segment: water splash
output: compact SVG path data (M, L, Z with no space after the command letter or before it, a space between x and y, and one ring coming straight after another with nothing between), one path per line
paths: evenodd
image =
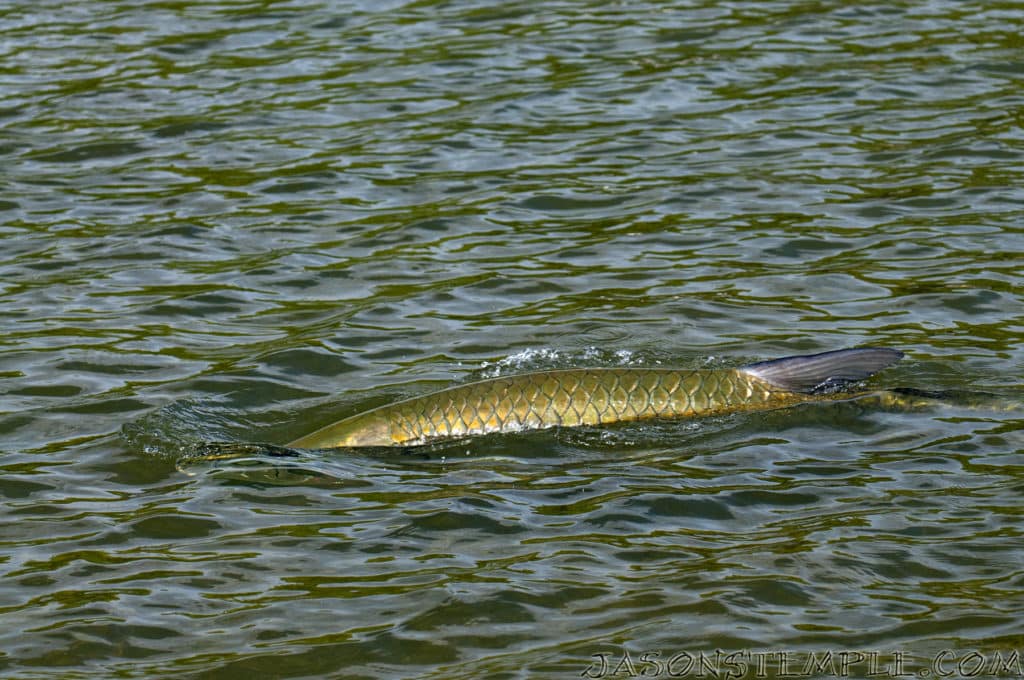
M578 350L562 350L551 348L530 348L517 352L495 362L482 362L480 370L474 373L474 379L486 379L523 372L564 368L577 368L583 366L637 366L651 363L660 365L660 361L652 361L632 350L622 349L611 351L591 346Z

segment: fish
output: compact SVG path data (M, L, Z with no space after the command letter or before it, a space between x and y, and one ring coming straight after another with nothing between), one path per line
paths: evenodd
M733 368L687 370L667 368L578 368L537 371L471 382L374 408L330 424L287 444L286 448L325 449L372 447L407 447L494 433L508 433L559 427L601 426L630 420L691 418L789 407L806 402L848 398L867 393L852 391L858 383L903 358L903 352L885 347L859 347L757 362Z

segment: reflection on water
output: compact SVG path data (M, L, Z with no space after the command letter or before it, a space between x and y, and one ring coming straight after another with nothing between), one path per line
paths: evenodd
M45 0L0 8L1 294L4 323L0 354L0 493L7 518L0 558L0 673L5 677L579 677L599 654L782 650L905 651L912 671L942 650L1020 651L1022 439L1021 388L1021 77L1019 12L1003 4L599 3L275 2L58 4ZM345 415L461 381L524 370L583 365L720 366L862 344L894 346L909 354L879 385L943 393L939 405L855 401L696 421L486 437L402 452L306 452L183 461L210 442L285 442Z

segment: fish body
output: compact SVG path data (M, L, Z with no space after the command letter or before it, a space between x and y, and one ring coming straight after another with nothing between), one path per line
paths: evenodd
M842 389L897 361L903 353L886 348L858 348L756 363L737 368L700 370L630 368L587 368L541 371L495 378L461 385L383 406L336 422L290 443L287 447L318 448L409 446L465 436L566 426L600 425L633 420L682 418L787 407L803 402L850 396Z

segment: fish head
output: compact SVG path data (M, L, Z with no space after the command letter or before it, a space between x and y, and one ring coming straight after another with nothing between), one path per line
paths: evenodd
M335 445L342 447L358 447L389 446L394 444L392 437L390 423L383 417L375 414L371 417L352 418L359 421L351 430L347 432L341 441L342 443Z
M362 447L393 446L395 442L392 437L390 423L383 415L371 411L339 421L289 443L288 447L319 449Z

